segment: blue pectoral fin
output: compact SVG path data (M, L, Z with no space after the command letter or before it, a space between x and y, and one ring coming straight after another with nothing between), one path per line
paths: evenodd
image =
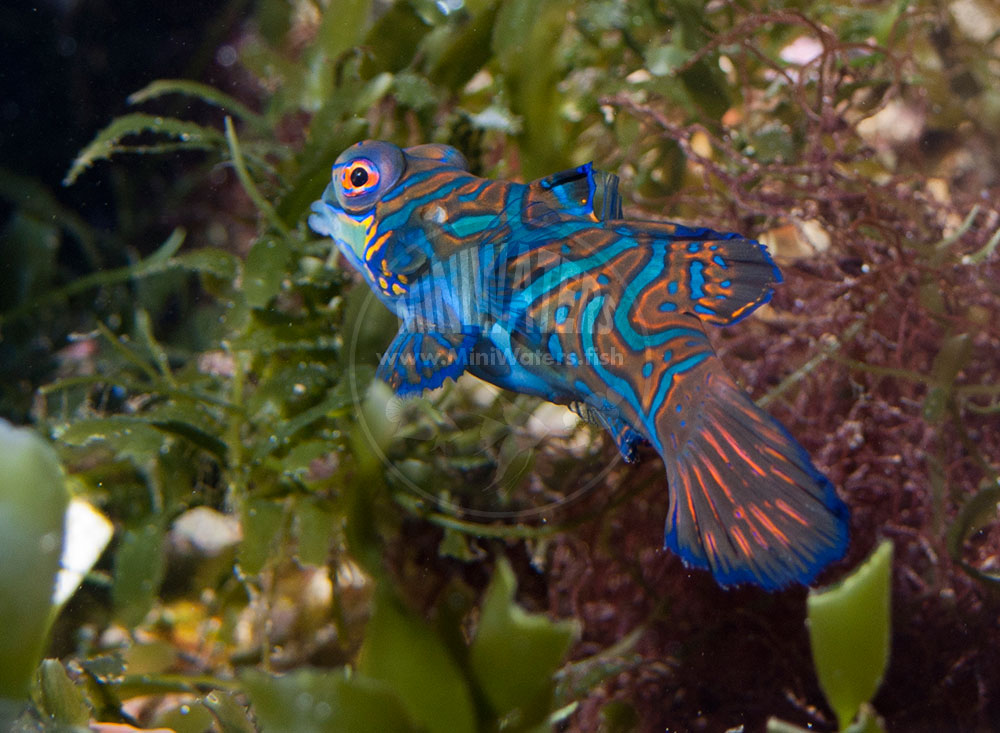
M373 254L372 261L377 263L386 274L390 273L398 279L400 275L410 279L415 279L425 272L429 268L430 262L429 255L415 242L404 236L396 236L390 245L385 246Z
M375 376L387 382L399 396L415 396L426 390L438 388L449 378L456 379L464 372L468 363L468 356L477 339L477 335L471 329L447 333L416 331L409 330L403 326L381 359Z

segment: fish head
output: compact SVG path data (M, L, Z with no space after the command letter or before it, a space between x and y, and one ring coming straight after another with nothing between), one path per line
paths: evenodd
M333 164L331 180L320 198L312 204L309 225L316 232L331 237L345 256L359 269L377 226L375 208L384 195L398 184L407 169L403 152L399 147L383 141L364 141L345 150Z
M406 235L407 205L413 197L405 195L412 184L418 190L420 181L426 182L429 176L459 174L468 172L468 163L459 151L447 145L428 144L402 149L388 142L371 140L358 143L341 153L333 165L331 180L320 199L312 204L309 225L317 233L330 236L344 255L357 269L377 282L381 274L369 272L369 264L375 251L384 247L386 238L395 235Z

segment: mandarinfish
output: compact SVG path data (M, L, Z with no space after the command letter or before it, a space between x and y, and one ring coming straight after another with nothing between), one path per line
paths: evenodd
M383 141L364 141L340 154L323 197L312 205L311 228L331 238L380 299L403 321L398 334L383 358L377 374L402 395L418 394L466 371L494 385L573 407L611 432L625 460L632 460L637 442L649 441L664 459L670 496L664 544L691 566L709 569L721 586L750 582L769 589L810 582L824 567L843 556L848 540L848 509L799 444L737 386L711 348L703 324L732 325L769 300L782 276L763 245L742 236L667 222L623 219L615 175L595 171L589 164L526 184L475 177L460 152L443 144L400 148Z

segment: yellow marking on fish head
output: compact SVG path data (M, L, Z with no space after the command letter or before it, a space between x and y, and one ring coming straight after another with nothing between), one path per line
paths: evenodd
M391 231L382 235L366 248L365 253L365 260L370 261L375 254L379 251L391 235Z

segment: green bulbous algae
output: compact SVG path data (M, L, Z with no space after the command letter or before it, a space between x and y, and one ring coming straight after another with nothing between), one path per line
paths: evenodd
M52 595L63 543L64 519L69 499L60 463L53 450L35 433L0 420L0 700L8 711L19 700L26 700L33 675L42 655L51 620Z

